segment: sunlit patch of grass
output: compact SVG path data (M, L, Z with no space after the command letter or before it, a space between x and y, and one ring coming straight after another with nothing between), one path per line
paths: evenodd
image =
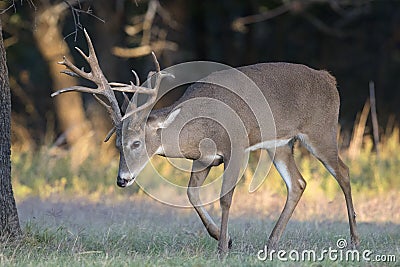
M91 197L95 200L96 198L110 194L133 194L132 190L118 190L115 185L118 167L118 163L117 158L106 163L101 163L95 154L89 157L75 170L71 167L70 155L66 154L52 154L49 148L43 146L39 151L19 153L15 152L12 155L12 178L15 197L21 199L32 196L38 196L44 199L56 195L65 194L70 195ZM133 192L137 192L138 188L134 188Z
M107 196L116 197L130 195L140 192L139 187L135 186L128 189L121 190L115 186L118 167L118 155L110 159L103 159L104 153L94 153L90 156L76 168L71 168L71 159L69 154L56 152L51 148L44 146L36 152L27 150L23 152L13 151L12 158L13 167L12 174L15 194L17 199L23 199L30 196L39 196L43 198L63 194L90 197L94 200ZM399 128L395 128L391 133L382 136L379 158L374 150L372 139L368 135L364 137L359 150L359 155L354 159L348 156L347 150L341 150L341 156L350 169L352 188L354 194L384 193L389 190L400 190L400 181L397 176L400 171L400 157ZM323 197L332 200L342 193L336 182L320 162L303 150L295 149L296 162L300 171L307 182L307 189L304 193L304 198L317 199ZM155 169L168 182L181 186L186 186L190 175L190 163L186 162L182 165L185 170L181 170L162 157L154 157L151 162ZM261 189L265 188L280 195L286 195L286 187L276 170L272 168ZM257 157L253 154L250 158L250 162L243 178L239 183L238 187L247 189L254 171ZM213 169L205 183L210 183L220 178L223 171L223 165ZM146 187L157 188L162 185L157 177L153 179L146 179ZM155 175L146 168L141 175L148 177Z
M39 266L102 266L106 265L117 266L180 266L268 266L272 263L257 261L256 252L263 247L270 232L283 207L287 192L284 182L273 167L261 187L253 194L248 193L249 184L255 168L256 154L252 154L250 163L235 193L231 209L230 232L234 241L234 245L227 259L220 260L216 255L217 242L209 237L193 209L181 209L169 207L148 199L136 185L127 189L120 189L115 184L118 167L118 158L106 159L102 153L94 153L77 167L72 168L70 154L44 146L37 151L12 151L12 176L14 192L22 215L24 200L32 206L30 210L37 211L42 217L36 215L22 218L25 236L19 243L0 245L0 266ZM350 157L346 148L339 153L350 169L352 188L362 242L361 249L369 249L381 254L395 254L400 261L399 202L400 181L398 177L400 170L400 130L396 127L392 132L382 136L378 158L371 137L367 135L363 138L357 157ZM337 183L320 162L304 151L297 149L295 153L296 164L307 182L307 187L282 238L281 247L285 249L320 249L333 246L339 237L348 239L348 226L343 195ZM191 173L174 168L165 158L153 157L152 163L160 174L171 182L185 187ZM206 184L221 177L223 170L222 165L210 172ZM206 207L216 219L220 215L218 200ZM147 186L163 191L157 179L149 179ZM51 201L65 201L65 205L58 209L48 206ZM322 261L317 266L330 266L338 262ZM153 174L146 168L141 175L145 178ZM39 203L34 204L32 197L39 197ZM288 264L283 262L273 262L279 266ZM93 203L85 207L81 202ZM317 263L303 262L303 266ZM67 214L67 207L74 210ZM185 165L185 169L190 169L190 165ZM186 196L171 195L177 198Z

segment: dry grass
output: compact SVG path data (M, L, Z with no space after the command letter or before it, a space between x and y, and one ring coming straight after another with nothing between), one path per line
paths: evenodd
M16 149L23 146L14 146L12 158L13 164L13 183L21 220L27 236L15 247L5 243L0 249L0 265L44 265L48 266L103 265L133 266L174 265L209 266L220 265L221 261L215 256L216 242L210 238L193 210L171 207L160 203L148 197L136 186L121 190L114 185L119 161L112 159L102 151L90 156L76 169L71 168L71 160L68 153L44 146L37 151ZM377 253L392 254L400 260L400 181L397 176L400 171L400 158L399 127L381 137L380 158L376 156L370 136L363 136L361 140L353 141L351 157L346 149L340 152L351 171L353 193L357 217L363 242L361 249L370 249ZM320 249L335 245L337 238L348 238L348 227L343 195L336 182L318 161L301 151L295 154L298 166L307 182L307 188L289 224L281 243L283 249ZM262 248L283 207L286 196L286 189L276 170L272 169L263 185L254 193L249 194L247 189L254 167L251 163L236 191L231 210L230 231L235 241L232 253L221 263L227 266L258 265L268 265L268 262L258 262L256 252ZM187 184L188 174L177 171L161 158L154 158L153 163L164 176L173 178L175 183ZM156 183L148 185L154 190L178 199L186 199L186 195L162 188ZM214 218L219 218L219 203L215 202L207 206ZM221 168L216 170L210 175L212 180L222 172ZM323 260L322 265L341 264ZM302 263L306 265L314 265L310 262ZM149 176L145 169L143 176ZM273 265L284 264L276 261Z

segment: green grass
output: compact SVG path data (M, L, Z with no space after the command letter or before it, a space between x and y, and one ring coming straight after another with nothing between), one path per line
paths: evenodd
M110 206L103 204L92 204L77 200L53 203L33 198L19 204L24 227L25 237L20 241L13 244L5 243L0 246L0 266L7 266L183 266L265 266L287 266L287 263L278 260L261 262L257 258L257 252L263 248L268 235L273 226L273 221L252 215L252 210L248 211L247 216L237 216L233 214L230 223L230 232L234 242L233 247L226 258L220 259L216 255L217 242L208 236L200 221L192 210L173 208L142 197L131 202L114 204ZM307 249L321 250L330 247L336 249L336 239L341 238L348 239L348 224L342 221L298 221L294 220L289 223L279 248L288 251L295 249L301 251ZM395 255L398 263L400 259L400 236L399 225L394 224L360 223L359 228L362 239L361 251L368 249L375 254ZM312 266L343 266L346 262L337 262L327 259L321 262L300 262L301 265ZM289 266L297 266L299 262L289 262ZM351 264L357 266L365 265L365 262Z
M99 196L109 195L113 196L117 195L123 197L138 191L138 187L128 192L124 190L117 190L115 186L118 167L118 156L104 153L107 148L102 147L75 167L72 163L69 154L56 152L51 148L44 146L37 151L13 152L12 157L13 168L12 173L15 194L17 198L22 199L32 196L39 196L43 198L60 193L75 194L92 197L97 200ZM353 191L361 194L380 193L390 190L400 191L400 181L397 176L400 171L400 128L395 128L392 133L383 137L380 146L380 157L378 158L373 148L373 142L369 136L364 137L362 146L358 156L354 159L349 158L346 150L341 151L341 156L349 167ZM308 184L315 184L325 194L333 196L340 190L336 182L318 161L303 150L295 149L296 163ZM167 179L175 184L183 186L187 184L189 173L181 171L175 168L163 158L157 157L152 161L157 170ZM256 165L255 156L252 155L249 165L242 180L239 185L247 185ZM277 193L286 194L284 183L268 183L268 188L273 188ZM220 175L224 169L221 167L211 173L206 183ZM276 180L281 180L277 172L272 171L269 176ZM157 188L159 184L153 182L149 186ZM141 175L150 176L145 170Z
M231 209L229 229L235 243L228 256L221 260L216 256L217 242L210 238L193 210L168 207L148 198L137 186L119 190L115 184L118 165L118 157L103 154L101 150L78 164L73 165L69 154L44 146L36 151L12 151L12 173L14 190L25 235L18 243L5 242L0 245L0 266L180 266L297 266L299 262L259 261L256 254L264 245L283 206L286 195L286 189L276 170L272 169L265 182L257 192L249 195L247 189L255 165L252 160L239 184ZM342 158L349 165L354 199L362 242L360 250L370 249L375 254L394 255L400 263L400 181L397 176L400 172L400 156L399 129L382 138L379 159L373 150L371 138L366 136L356 158L347 157L347 150L341 151ZM318 161L298 149L295 155L297 164L307 183L307 188L282 238L280 248L289 251L293 249L298 250L336 248L337 238L348 238L348 227L343 196L336 182ZM161 174L180 185L186 184L190 174L174 169L165 159L155 158L153 162ZM331 261L327 259L322 262L300 262L302 266L341 266L349 263ZM186 198L185 195L173 195L155 182L148 186L177 198ZM218 202L207 206L215 219L220 217ZM211 173L207 181L217 178L223 168L219 168ZM373 265L381 267L382 263L369 263L362 262L349 264L356 266ZM142 175L149 177L145 169Z

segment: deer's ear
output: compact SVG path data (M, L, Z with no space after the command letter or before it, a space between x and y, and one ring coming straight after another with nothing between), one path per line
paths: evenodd
M159 123L158 126L158 128L167 128L176 118L180 112L181 110L181 108L178 108L170 113L164 121Z

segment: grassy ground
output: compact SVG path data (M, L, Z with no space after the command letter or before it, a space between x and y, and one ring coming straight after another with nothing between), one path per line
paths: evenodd
M109 204L102 202L93 203L85 199L70 200L29 198L18 204L20 216L27 236L15 247L4 245L0 248L0 265L27 266L77 266L88 265L102 266L106 265L117 266L174 266L178 265L193 266L221 266L221 260L216 257L216 242L208 236L196 214L190 209L181 209L164 205L144 196L135 196L126 201ZM272 262L258 260L257 252L263 248L267 237L275 222L270 218L279 215L275 212L266 216L239 202L233 210L230 223L230 231L234 241L234 245L227 258L222 260L223 266L239 266L252 265L257 266L288 265L276 259ZM299 220L301 211L297 212L289 224L279 248L288 251L295 249L299 251L313 249L317 251L331 247L337 250L336 241L340 238L348 239L348 223L342 220L344 209L335 204L332 210L326 210L321 214L322 218L336 213L338 220L316 219L310 214L311 220ZM400 257L400 241L399 221L382 223L359 222L359 228L362 239L361 251L368 249L373 251L373 255L395 255L398 264ZM326 260L317 263L318 266L342 266L345 262ZM213 215L218 215L217 209L208 206ZM301 265L315 265L316 263L305 261ZM367 264L364 262L352 262L355 266ZM298 262L289 262L291 266L297 266ZM385 208L382 203L375 208ZM238 196L235 202L240 201L242 197Z
M276 170L272 169L263 185L255 193L249 194L247 189L254 167L251 163L236 191L231 209L229 229L234 243L229 255L221 261L216 255L217 242L209 237L193 209L170 207L151 198L134 186L127 189L118 189L115 184L118 162L114 157L100 152L77 165L72 164L69 156L46 146L33 152L13 150L13 184L21 221L25 234L22 240L14 244L7 242L0 245L0 266L143 266L173 266L177 265L192 266L277 266L284 265L331 266L400 265L400 181L397 176L400 171L400 157L399 128L382 138L379 159L373 151L371 138L364 138L360 146L341 153L345 161L350 166L354 200L362 243L359 251L372 250L370 257L395 255L397 262L355 262L333 261L326 257L324 261L284 262L277 260L260 261L257 257L258 251L263 249L268 236L283 207L286 196L286 189ZM288 252L292 250L302 251L313 249L318 254L324 249L337 249L336 240L343 238L349 241L349 232L343 196L336 182L319 162L301 152L296 152L296 162L307 182L307 188L281 240L280 248ZM173 177L178 184L186 184L188 177L187 173L183 175L166 163L165 159L155 158L153 162L165 177ZM172 198L186 199L186 195L166 190L155 183L150 185L154 191ZM213 217L218 220L220 213L218 201L207 206ZM216 169L210 176L217 177L222 169ZM346 254L347 249L338 252Z

